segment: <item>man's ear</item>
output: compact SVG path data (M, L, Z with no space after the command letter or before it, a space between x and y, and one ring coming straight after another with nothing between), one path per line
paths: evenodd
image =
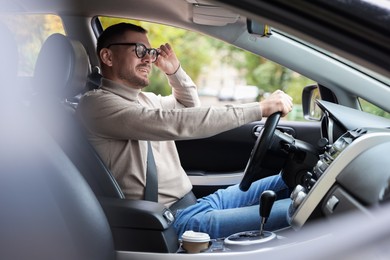
M112 65L112 53L110 49L106 48L103 48L101 49L99 54L100 54L101 61L107 66L111 67Z

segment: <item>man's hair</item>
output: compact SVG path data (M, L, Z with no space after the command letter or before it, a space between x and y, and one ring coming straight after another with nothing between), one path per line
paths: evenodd
M100 60L100 50L108 46L109 44L114 43L120 40L123 35L126 31L130 31L143 33L147 34L147 30L140 26L129 23L123 23L125 22L116 24L110 26L104 30L97 40L97 49L96 47L97 54Z

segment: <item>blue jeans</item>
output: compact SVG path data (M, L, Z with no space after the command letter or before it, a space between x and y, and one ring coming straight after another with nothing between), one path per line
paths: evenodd
M208 233L211 238L222 238L238 232L256 230L260 229L259 202L259 198L261 193L266 190L273 190L278 195L264 229L271 231L288 226L287 217L287 211L291 201L289 198L290 191L283 181L280 175L275 175L257 181L252 184L248 191L244 192L239 189L238 185L231 186L225 189L221 189L212 194L197 200L197 203L182 210L177 211L175 218L174 226L180 239L185 230L190 230Z

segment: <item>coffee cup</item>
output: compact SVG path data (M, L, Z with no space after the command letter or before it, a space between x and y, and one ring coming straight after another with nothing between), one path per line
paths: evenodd
M209 247L210 237L207 233L197 232L191 231L187 231L183 233L182 238L182 247L189 253L200 253L200 252L205 250Z

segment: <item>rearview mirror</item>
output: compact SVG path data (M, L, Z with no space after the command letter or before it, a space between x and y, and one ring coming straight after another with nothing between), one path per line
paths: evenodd
M320 100L321 98L320 92L318 86L319 85L309 85L304 88L302 94L302 106L304 117L305 119L313 121L320 121L322 117L322 111L318 106L316 103L316 100Z
M248 19L247 20L247 29L250 34L253 34L258 35L262 37L269 37L272 35L271 28L271 27L265 24L259 23L259 22Z

